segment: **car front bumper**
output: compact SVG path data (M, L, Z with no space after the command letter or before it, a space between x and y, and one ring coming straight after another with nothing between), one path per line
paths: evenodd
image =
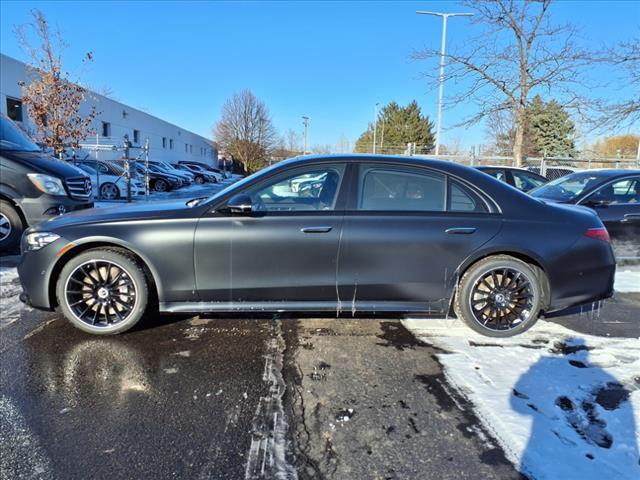
M34 198L24 198L18 203L30 228L42 222L68 212L90 208L94 206L93 201L75 200L65 196L58 196L44 195Z

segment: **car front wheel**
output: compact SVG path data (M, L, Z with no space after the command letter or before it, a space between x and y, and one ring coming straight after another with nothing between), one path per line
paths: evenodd
M155 181L154 190L158 192L163 192L168 191L169 187L168 183L164 180L163 179L159 179Z
M76 327L89 333L106 335L121 333L133 327L144 314L148 300L148 284L144 271L134 258L125 251L114 249L93 249L82 253L73 258L63 267L56 285L56 294L59 307L64 316Z
M526 331L536 323L542 306L543 291L538 272L530 265L519 259L505 255L496 255L484 259L471 266L460 279L455 296L454 306L455 314L471 328L481 334L492 337L510 337Z
M120 195L119 189L115 184L110 182L105 182L100 187L100 195L102 199L111 200L118 199Z
M194 181L195 181L196 184L200 185L204 183L204 178L200 176L196 176Z
M18 247L24 227L22 220L20 216L12 204L4 200L0 200L0 247L3 251L8 250Z

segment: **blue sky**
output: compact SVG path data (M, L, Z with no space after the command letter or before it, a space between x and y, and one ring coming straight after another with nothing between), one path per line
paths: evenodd
M424 46L439 46L442 25L438 19L414 14L416 10L460 11L462 7L456 2L429 1L411 2L184 2L159 1L127 2L37 2L0 0L0 51L23 61L27 58L15 38L14 26L28 21L30 8L40 9L61 32L69 45L62 56L71 73L78 70L79 60L90 49L96 59L82 79L97 90L107 87L113 91L116 98L202 135L211 136L211 128L219 116L223 102L236 91L248 88L267 103L276 126L283 133L290 129L302 131L302 114L310 117L309 144L334 144L343 133L353 142L372 119L374 104L395 100L404 104L415 98L429 117L435 118L437 93L428 88L419 73L435 65L410 60L411 52ZM638 34L640 27L640 1L565 1L554 4L552 13L559 22L571 21L581 27L585 43L615 42ZM442 139L459 137L465 146L483 143L485 135L483 125L467 129L448 129ZM472 33L465 18L455 18L448 25L448 45L463 44ZM473 105L462 104L444 113L443 125L452 125L473 112Z

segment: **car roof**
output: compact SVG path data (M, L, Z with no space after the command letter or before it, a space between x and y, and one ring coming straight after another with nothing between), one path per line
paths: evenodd
M588 173L595 174L603 178L611 178L622 177L630 175L640 175L640 169L617 169L603 168L594 169L582 170L573 172L575 174L581 174Z

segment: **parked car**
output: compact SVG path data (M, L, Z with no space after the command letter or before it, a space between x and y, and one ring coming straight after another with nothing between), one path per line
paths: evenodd
M358 312L407 312L443 316L453 311L473 329L485 335L502 337L518 334L533 326L541 312L548 313L611 296L616 265L607 232L598 216L589 209L543 203L472 168L449 162L402 157L342 155L295 158L273 165L207 198L92 210L85 215L67 215L25 232L23 239L24 256L18 270L24 291L20 298L33 307L46 310L57 307L78 328L95 334L115 334L133 327L154 298L161 312L188 313L243 311L322 311L353 315ZM322 187L313 196L280 194L297 178L324 175Z
M191 161L180 161L179 164L185 165L194 169L197 171L204 171L215 176L217 182L229 177L226 177L221 170L201 162Z
M219 179L214 172L211 172L194 165L184 164L180 164L176 167L191 172L195 175L195 182L201 184L207 182L213 183L217 183Z
M89 175L94 186L94 196L106 200L113 200L127 197L128 191L127 179L123 176L117 176L112 174L107 167L101 168L97 162L93 161L74 162L74 165L81 169L88 175ZM145 190L144 183L137 179L132 178L131 187L132 195L145 195ZM100 174L97 170L100 169Z
M150 190L157 192L161 192L170 191L182 187L182 181L177 177L150 168L148 172ZM144 165L137 163L133 167L137 176L144 182L145 170Z
M555 180L529 193L534 197L547 202L551 202L580 205L588 207L594 210L602 220L611 237L616 255L619 260L640 260L640 170L612 169L602 169L577 172Z
M183 185L190 185L194 180L194 176L192 173L182 170L177 169L170 165L164 162L156 161L149 161L149 166L152 166L164 173L177 177L183 181Z
M84 172L64 162L47 155L16 125L4 115L0 115L0 249L4 251L17 247L24 228L69 211L84 209L93 206L91 180Z
M477 169L522 191L527 192L548 182L549 180L541 175L521 168L501 166L476 166Z

